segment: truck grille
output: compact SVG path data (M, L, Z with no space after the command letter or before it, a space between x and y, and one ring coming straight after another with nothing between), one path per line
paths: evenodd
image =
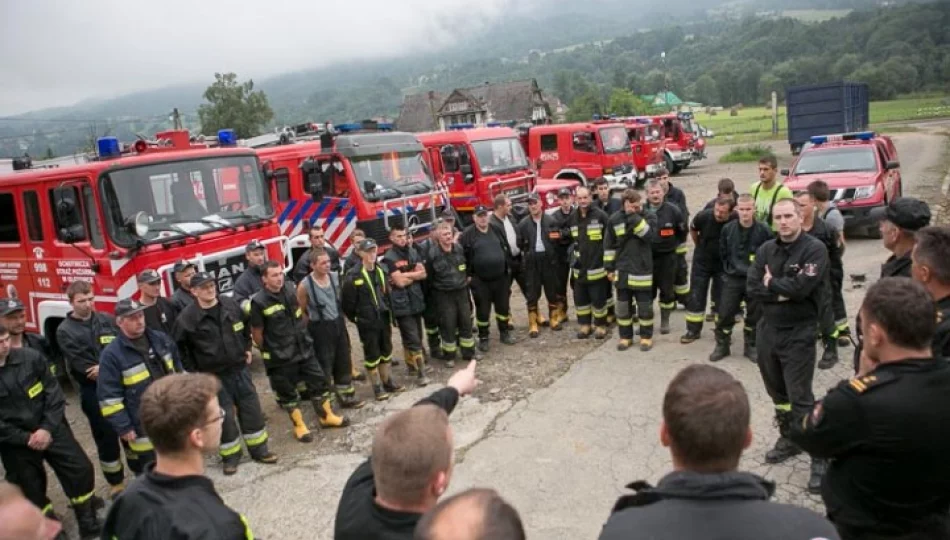
M409 212L408 216L403 214L389 216L388 221L389 226L391 227L397 224L407 226L407 221L412 226L425 224L434 222L434 217L441 213L441 207L434 208L430 207L419 211ZM389 243L388 237L389 233L386 226L386 220L379 216L378 218L359 222L358 227L365 231L369 238L373 239L380 245Z
M830 197L832 201L835 201L845 199L853 199L856 192L856 188L848 188L844 189L834 189L830 190Z

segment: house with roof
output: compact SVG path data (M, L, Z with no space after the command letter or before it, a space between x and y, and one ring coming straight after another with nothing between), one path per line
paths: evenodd
M645 102L657 108L667 108L671 109L679 107L685 103L682 100L672 92L666 91L651 95L641 95L640 98Z
M534 79L493 84L489 83L467 88L458 88L445 95L432 91L406 96L396 123L397 130L406 131L421 131L444 130L455 124L487 125L492 123L509 124L519 124L523 123L540 124L553 122L552 107Z

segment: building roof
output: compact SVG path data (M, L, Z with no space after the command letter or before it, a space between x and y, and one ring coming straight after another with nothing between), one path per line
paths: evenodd
M443 103L445 97L438 92L430 91L406 96L400 109L400 113L396 121L396 130L412 132L433 131L439 129L436 113Z
M485 108L491 112L495 121L529 120L535 106L549 106L541 95L536 80L530 79L528 80L514 81L492 84L487 83L482 85L457 90L465 96L484 104Z
M665 105L674 106L683 104L682 100L672 92L661 92L654 95L645 95L639 96L646 102L655 105Z

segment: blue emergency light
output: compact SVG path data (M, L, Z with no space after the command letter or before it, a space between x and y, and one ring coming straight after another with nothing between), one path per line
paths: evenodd
M593 114L592 119L594 121L598 121L602 118L600 114L595 114L597 113Z
M486 127L501 127L502 125L502 123L497 121L491 121L493 122L488 122L486 125Z
M102 137L97 140L97 146L98 154L101 159L117 157L121 155L121 147L117 137Z
M394 129L394 125L391 123L378 123L377 125L377 129L381 131L391 131Z
M233 146L237 144L237 138L233 129L220 129L217 134L218 138L219 145L224 146Z
M457 130L468 129L472 129L475 127L474 124L470 123L455 123L457 124L452 124L448 126L448 129Z
M873 139L875 135L875 133L871 131L867 131L863 132L855 132L842 134L814 136L809 139L813 144L818 145L830 142L847 141L854 140L869 141Z

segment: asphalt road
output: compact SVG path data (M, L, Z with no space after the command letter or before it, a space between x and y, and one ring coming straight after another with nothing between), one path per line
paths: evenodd
M713 346L712 329L708 324L701 340L689 345L678 344L685 327L681 309L674 314L672 334L656 337L653 351L644 354L634 348L623 353L616 352L616 331L608 342L573 340L574 324L558 334L548 331L536 340L525 339L515 346L503 348L495 342L493 351L480 365L482 385L474 396L462 401L452 418L458 452L451 492L475 486L493 486L520 511L531 539L595 538L622 486L639 478L654 482L672 467L667 452L658 443L661 398L667 383L682 366L705 361ZM407 407L437 387L414 389L386 404L372 404L354 416L354 426L345 430L317 433L317 442L306 446L290 440L288 420L275 406L265 378L258 372L255 377L269 421L272 445L282 458L278 465L243 464L238 475L224 479L215 459L209 459L209 473L228 504L247 515L257 536L272 539L331 539L333 518L340 492L350 472L368 453L373 431L387 412ZM751 397L755 439L741 466L779 483L775 499L820 509L820 499L805 493L809 462L799 457L779 466L763 466L763 456L777 435L771 424L772 409L755 366L738 355L718 363L742 381ZM926 124L920 132L895 134L907 194L938 200L946 170L947 139L937 134L944 124ZM743 190L756 179L755 164L718 164L718 159L729 147L710 147L710 158L687 169L672 182L684 190L694 211L715 195L716 181L727 175ZM877 240L850 239L845 259L846 275L862 273L874 281L886 253ZM841 351L845 361L832 370L817 372L814 387L818 397L849 373L851 347ZM73 396L67 415L86 449L93 449L84 420ZM845 297L852 319L864 292L845 282ZM51 475L50 495L62 515L67 515L63 495ZM786 145L775 144L782 167L791 161ZM515 320L523 326L526 318L521 302L516 302ZM450 370L439 367L433 379L444 382ZM76 531L69 515L67 529ZM364 384L360 395L370 396Z

